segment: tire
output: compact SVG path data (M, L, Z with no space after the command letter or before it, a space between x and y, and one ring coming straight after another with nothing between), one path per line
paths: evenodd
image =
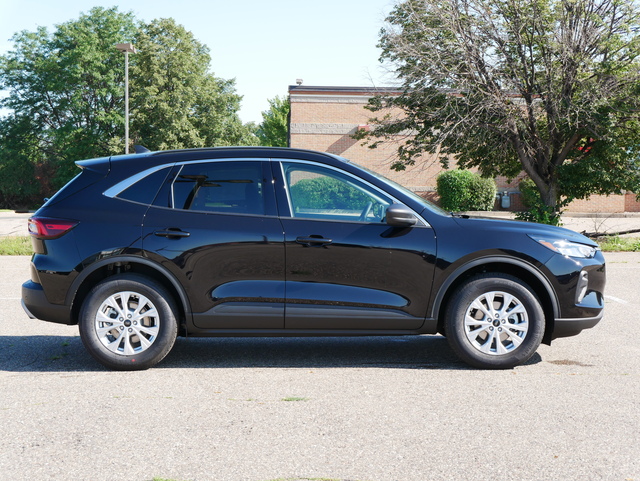
M109 369L131 371L148 369L162 360L171 351L177 336L177 324L175 303L164 287L152 279L134 274L125 274L107 278L94 287L83 302L80 312L79 323L80 336L85 347L92 357Z
M445 325L448 342L456 354L469 365L485 369L508 369L524 363L531 358L538 348L544 335L545 321L544 313L539 301L531 288L520 280L508 275L494 273L473 277L460 286L448 305L445 314Z

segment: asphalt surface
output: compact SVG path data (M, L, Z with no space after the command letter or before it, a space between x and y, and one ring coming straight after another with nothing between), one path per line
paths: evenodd
M179 339L172 353L156 367L145 372L123 373L106 371L85 353L76 328L29 320L19 305L20 285L28 276L29 257L0 257L0 480L150 480L157 476L176 480L257 481L317 479L363 481L488 480L640 480L640 295L640 254L608 254L608 303L605 317L596 328L540 348L530 363L512 370L494 372L471 369L457 360L441 336L366 338Z

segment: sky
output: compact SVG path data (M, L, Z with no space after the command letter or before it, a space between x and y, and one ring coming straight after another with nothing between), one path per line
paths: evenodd
M149 22L154 19L171 17L194 34L196 39L209 47L211 56L211 71L218 77L236 80L236 92L244 97L239 115L243 122L253 121L259 123L262 119L261 112L268 108L268 99L287 96L289 85L295 85L297 79L302 79L304 85L339 86L388 86L392 81L379 62L378 35L386 16L393 6L394 0L178 0L130 0L123 4L113 0L0 0L0 55L12 49L11 36L21 30L34 31L41 25L53 33L56 25L75 19L95 6L110 7L117 6L121 12L133 12L137 19Z

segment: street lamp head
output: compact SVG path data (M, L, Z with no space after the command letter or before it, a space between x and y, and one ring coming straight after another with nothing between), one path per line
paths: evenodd
M116 49L122 52L134 53L135 55L136 51L134 45L130 43L120 43L116 45Z

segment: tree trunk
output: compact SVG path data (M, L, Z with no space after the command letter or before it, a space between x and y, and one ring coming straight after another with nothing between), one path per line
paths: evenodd
M542 190L538 185L538 188L540 191L542 201L544 205L552 209L554 213L558 211L558 188L557 183L554 179L550 179L548 184Z
M558 207L558 186L557 179L548 172L541 172L542 167L540 167L538 159L527 154L519 135L512 135L512 141L523 169L529 177L535 184L541 196L542 203L550 209L553 213L557 213Z

